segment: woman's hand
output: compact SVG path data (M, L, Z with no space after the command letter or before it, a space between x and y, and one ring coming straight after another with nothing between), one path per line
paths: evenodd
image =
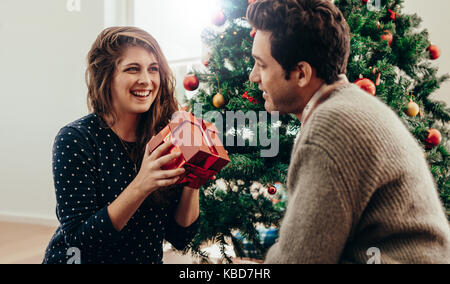
M114 227L117 231L121 231L148 195L158 188L174 184L178 180L178 176L184 173L184 168L171 170L162 170L161 167L175 158L179 157L179 153L175 153L164 155L170 147L171 143L166 142L153 151L153 153L149 153L148 144L147 144L140 171L133 181L119 196L115 201L108 206L108 213Z
M180 168L169 170L164 170L160 168L166 164L177 158L182 154L178 152L164 155L163 154L167 152L172 144L169 142L165 142L154 150L151 154L149 151L149 144L146 145L145 153L143 159L139 173L133 181L135 188L146 194L150 194L158 188L172 185L176 183L181 175L185 172L185 168Z

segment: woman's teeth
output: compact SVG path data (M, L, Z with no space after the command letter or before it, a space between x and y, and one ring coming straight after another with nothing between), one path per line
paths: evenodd
M139 92L137 91L131 91L131 94L138 97L146 97L150 95L150 91Z

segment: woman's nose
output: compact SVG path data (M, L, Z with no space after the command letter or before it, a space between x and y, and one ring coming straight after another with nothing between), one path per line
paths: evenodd
M150 75L145 72L143 72L140 76L137 83L139 84L146 85L150 85L151 81Z

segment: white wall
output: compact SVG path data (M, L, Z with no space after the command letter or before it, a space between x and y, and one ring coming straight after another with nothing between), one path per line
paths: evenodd
M428 29L432 43L438 45L442 51L442 56L434 62L439 68L439 75L450 74L450 33L449 29L450 25L450 1L446 0L434 0L430 1L416 0L405 0L404 5L403 13L410 14L416 13L423 21L420 29ZM447 106L450 107L450 82L446 82L441 87L432 97L437 100L446 102Z
M184 76L193 70L202 70L204 58L207 58L208 50L201 40L201 35L205 27L214 27L211 22L211 16L216 14L219 6L219 0L195 0L196 6L192 1L180 0L166 0L162 1L154 0L134 0L134 24L150 33L158 42L162 49L176 78L176 88L175 93L180 104L184 106L185 102L184 94L189 99L197 94L197 91L192 92L188 92L184 89L183 82Z
M81 1L81 12L67 12L66 7L67 0L0 0L0 92L1 100L0 123L0 215L6 215L45 218L43 219L55 220L55 200L51 169L52 145L57 131L65 124L87 114L86 99L86 90L84 78L86 55L92 43L103 27L103 0Z
M55 220L55 200L51 169L51 153L53 140L58 130L64 125L86 114L86 91L84 76L86 55L92 43L104 25L131 24L132 7L129 0L106 0L104 7L104 0L81 0L81 12L69 13L66 9L66 0L0 0L0 92L1 100L0 125L0 216L15 216L14 220L31 220L26 217L40 218L44 222ZM450 73L450 39L448 29L450 25L450 0L435 0L427 2L422 0L405 0L405 9L406 13L418 13L424 21L424 27L429 29L433 42L441 47L443 56L435 63L441 68L441 73ZM450 105L450 83L446 83L436 97ZM160 1L148 0L155 3L149 17L157 12ZM157 27L163 32L166 26L162 21Z

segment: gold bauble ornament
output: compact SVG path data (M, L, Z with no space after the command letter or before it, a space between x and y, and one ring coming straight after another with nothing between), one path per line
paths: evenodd
M406 110L407 115L411 117L415 117L419 114L420 110L419 105L412 101L410 101L407 106L407 112Z
M225 99L223 95L219 93L217 93L213 98L213 105L217 108L222 108L225 104Z

